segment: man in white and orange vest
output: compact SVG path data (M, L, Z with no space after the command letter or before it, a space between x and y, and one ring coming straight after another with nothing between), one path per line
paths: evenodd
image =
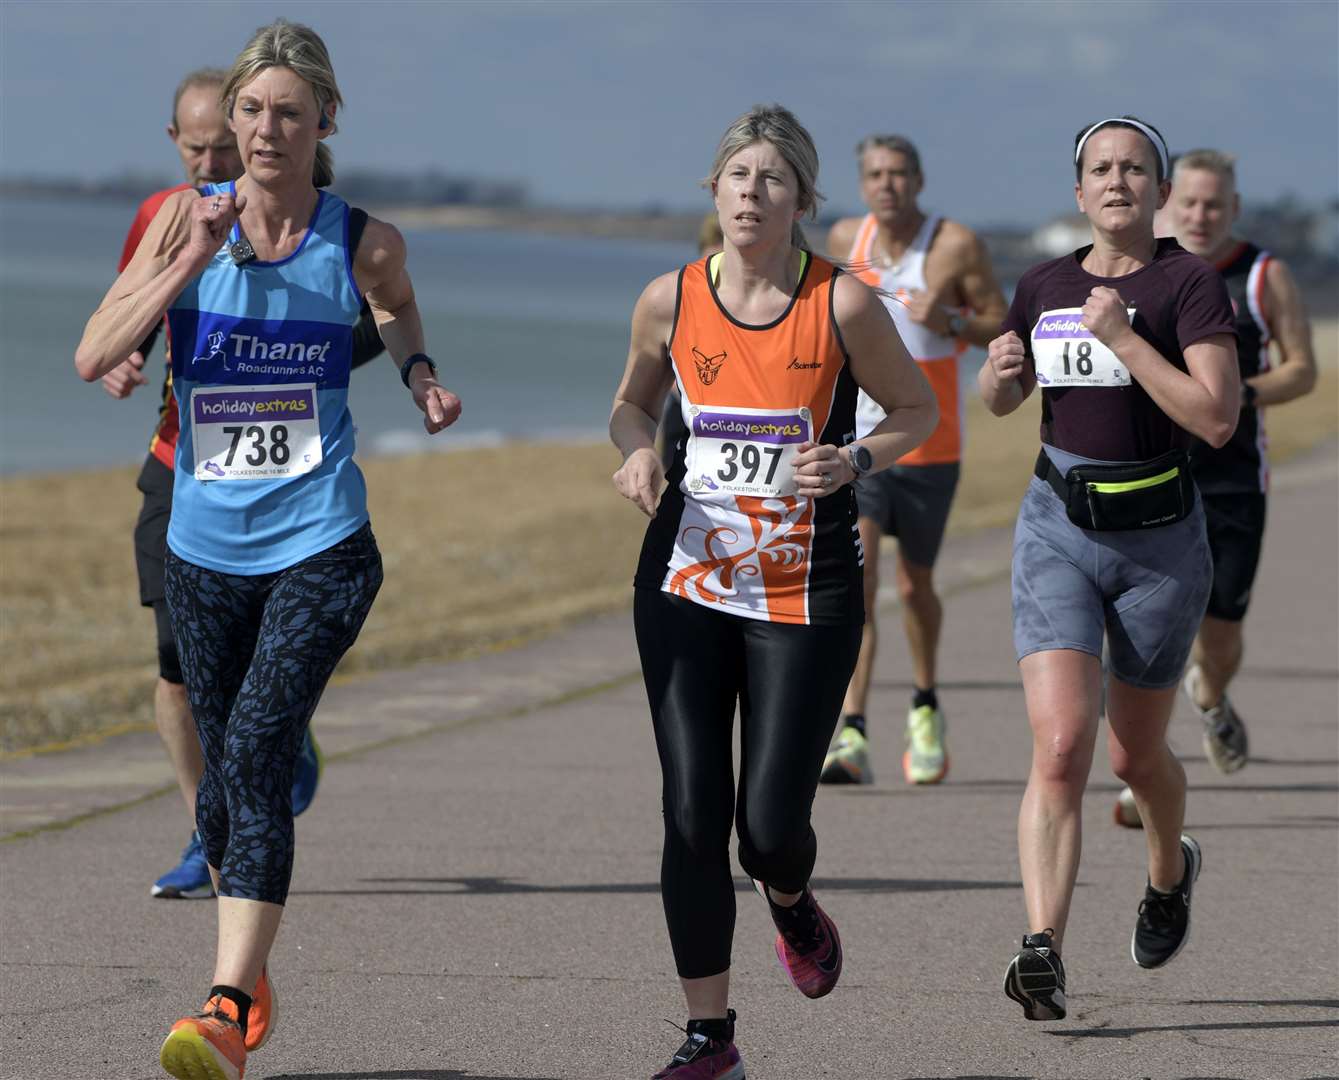
M915 686L908 717L903 767L908 783L939 783L948 770L944 717L935 690L943 608L933 586L933 571L959 477L962 442L963 405L959 382L959 358L969 345L985 346L997 335L1007 307L982 243L971 229L917 206L924 179L919 153L911 141L899 135L871 135L857 145L862 197L870 212L862 218L841 219L833 226L828 239L828 254L881 292L905 344L936 392L941 420L931 438L890 468L856 482L860 536L865 551L864 580L866 621L859 659L844 702L842 722L821 774L824 783L867 783L872 781L865 716L877 642L878 551L882 535L898 537L897 579ZM857 412L857 438L883 418L882 410L862 393Z

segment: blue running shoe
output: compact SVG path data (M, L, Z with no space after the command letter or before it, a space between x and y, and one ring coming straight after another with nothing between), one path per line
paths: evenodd
M323 757L309 725L297 760L291 794L291 803L294 816L302 814L310 805L314 798L323 769Z
M209 874L206 856L197 833L193 832L177 866L157 880L151 888L151 896L168 899L184 899L207 898L213 895L212 881Z

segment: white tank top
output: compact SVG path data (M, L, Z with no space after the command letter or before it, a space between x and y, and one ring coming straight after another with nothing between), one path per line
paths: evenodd
M880 297L892 316L899 334L913 359L921 363L938 360L953 359L963 351L960 343L952 337L939 335L909 317L905 305L913 291L924 291L928 288L924 270L928 250L942 219L942 215L929 214L907 249L894 265L885 265L888 257L875 251L879 224L871 213L862 221L849 256L850 271L866 282L892 295ZM865 435L887 415L862 389L857 402L857 438Z

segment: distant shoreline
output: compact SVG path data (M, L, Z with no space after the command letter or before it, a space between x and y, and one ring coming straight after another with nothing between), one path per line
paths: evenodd
M378 206L371 209L372 215L405 229L441 229L500 230L620 238L634 238L695 244L703 214L677 213L656 214L463 205L434 206Z

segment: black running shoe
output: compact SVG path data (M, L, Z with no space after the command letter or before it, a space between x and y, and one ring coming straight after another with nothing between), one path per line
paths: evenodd
M1053 930L1023 936L1021 949L1007 967L1004 982L1004 989L1007 996L1022 1006L1026 1019L1036 1021L1064 1019L1066 1015L1065 990L1065 974L1059 953L1053 946Z
M1132 958L1141 968L1152 969L1164 965L1179 953L1189 939L1191 893L1202 863L1201 848L1193 838L1182 834L1181 847L1185 863L1184 877L1174 891L1169 894L1160 893L1148 885L1139 912L1131 943Z

